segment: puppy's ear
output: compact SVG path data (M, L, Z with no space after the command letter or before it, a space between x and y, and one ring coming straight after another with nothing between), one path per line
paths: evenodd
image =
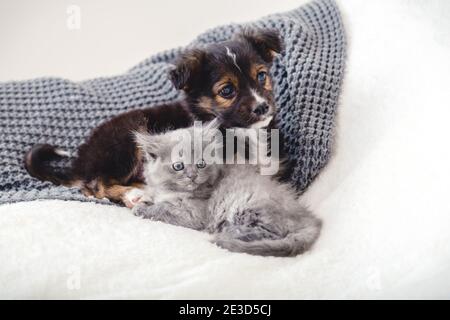
M185 90L189 88L190 83L199 72L203 62L204 56L204 52L198 49L194 49L188 51L182 55L176 63L175 69L170 72L170 78L172 82L177 89L181 89Z
M263 59L264 61L268 62L272 62L276 54L280 53L283 49L282 42L279 35L278 31L271 29L246 29L238 36L249 43Z

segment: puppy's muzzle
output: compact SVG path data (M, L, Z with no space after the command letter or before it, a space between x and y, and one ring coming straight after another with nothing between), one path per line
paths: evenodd
M258 104L254 109L253 112L254 113L259 116L265 115L269 110L269 106L266 102Z

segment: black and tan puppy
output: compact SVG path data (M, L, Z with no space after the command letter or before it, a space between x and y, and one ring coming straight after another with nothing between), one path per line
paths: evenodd
M129 191L143 184L142 171L142 159L134 139L132 132L145 130L152 133L191 126L195 120L206 121L220 116L224 127L237 127L264 126L270 121L275 111L271 80L269 76L269 71L273 58L281 49L281 42L276 32L269 30L246 30L232 40L207 46L206 48L189 50L180 58L170 76L175 88L184 90L186 99L171 104L131 111L117 116L94 129L87 141L79 147L78 154L70 168L57 170L49 165L49 161L65 156L64 152L54 146L45 144L35 145L25 156L25 167L31 176L59 185L79 187L85 195L100 198L108 198L114 201L129 204Z

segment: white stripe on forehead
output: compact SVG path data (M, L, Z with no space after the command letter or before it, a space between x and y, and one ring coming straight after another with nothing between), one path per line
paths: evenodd
M236 59L236 54L231 51L227 46L225 46L226 50L226 54L230 57L232 58L234 64L238 69L242 74L242 71L240 67L238 65Z
M251 91L253 96L258 104L259 103L267 102L266 99L259 95L256 91L257 90L252 89Z

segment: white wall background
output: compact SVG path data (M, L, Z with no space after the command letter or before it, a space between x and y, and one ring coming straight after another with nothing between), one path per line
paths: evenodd
M111 75L123 72L153 53L186 44L198 34L208 28L232 22L245 22L271 13L292 9L302 4L306 0L285 0L281 1L267 0L229 0L225 1L197 0L184 1L168 0L69 0L0 0L0 81L17 80L47 75L64 77L74 80L81 80L94 77ZM70 5L77 5L81 10L81 29L68 29L67 22L69 15L66 11Z

